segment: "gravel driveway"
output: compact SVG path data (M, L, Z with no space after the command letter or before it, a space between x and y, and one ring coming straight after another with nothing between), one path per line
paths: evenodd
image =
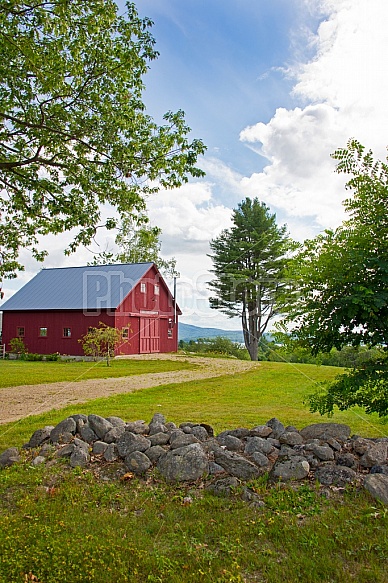
M126 377L107 379L97 379L73 382L58 382L49 384L33 385L25 385L0 389L0 424L14 421L31 415L35 415L54 409L62 408L70 404L84 403L89 400L121 393L128 393L142 389L166 384L187 382L195 380L234 374L251 370L261 365L256 362L244 361L232 359L223 359L194 357L187 355L163 354L156 354L131 357L128 358L152 360L161 359L181 360L190 361L198 365L198 369L145 374Z

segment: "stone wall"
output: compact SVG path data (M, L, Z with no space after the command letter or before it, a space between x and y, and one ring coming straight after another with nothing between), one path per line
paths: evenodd
M218 495L228 495L234 487L267 473L273 483L307 480L317 481L324 486L344 487L348 484L356 484L364 487L377 499L388 505L388 438L367 438L351 435L351 429L346 425L333 423L320 423L308 426L299 431L293 426L286 427L276 418L269 420L265 425L227 430L215 436L212 427L205 423L184 422L178 426L166 420L162 414L156 413L148 424L142 420L127 422L117 417L104 418L97 415L72 415L55 426L47 426L35 432L23 447L31 451L33 465L45 463L53 457L68 458L72 467L85 467L93 461L122 463L123 471L144 477L155 468L169 483L194 482L205 477L208 490ZM10 448L0 455L0 469L22 461L18 448ZM247 501L261 505L253 492L246 489L245 494Z

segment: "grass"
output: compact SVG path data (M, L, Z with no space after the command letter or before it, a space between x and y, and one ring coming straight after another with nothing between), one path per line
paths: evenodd
M189 382L159 386L138 391L99 399L30 417L17 422L0 425L0 451L12 446L20 446L27 441L35 430L46 425L54 425L69 415L77 413L95 413L103 416L116 415L128 420L142 419L149 421L155 412L162 412L168 419L178 424L184 421L203 422L211 424L217 432L240 426L250 427L261 424L276 416L286 425L294 425L299 429L309 424L328 420L317 413L311 414L304 404L305 396L313 390L318 382L332 378L338 374L339 369L335 367L319 367L315 365L292 365L280 363L263 362L259 368L252 372ZM371 437L387 435L387 426L375 415L366 415L359 407L349 411L338 412L329 420L350 425L353 433Z
M16 360L0 360L0 388L24 385L31 385L64 381L72 382L100 378L114 378L142 374L172 371L194 368L196 366L183 358L179 361L161 360L145 360L123 359L112 360L110 368L106 366L106 361L90 362L79 361L35 362Z
M349 488L342 494L334 489L323 490L315 484L305 484L294 487L269 484L265 476L248 484L266 502L263 508L254 508L240 499L238 487L231 498L217 498L205 491L203 483L174 486L166 484L155 471L147 480L122 479L122 468L115 464L93 464L88 470L72 469L65 463L34 467L30 465L27 451L23 450L25 462L0 471L0 583L38 581L42 583L105 583L116 581L123 583L222 583L233 582L290 583L298 581L305 583L387 583L388 546L387 541L388 511L364 490ZM70 414L80 412L122 416L127 420L150 419L155 410L164 413L168 419L178 423L189 420L211 423L216 430L263 423L273 416L298 427L327 420L309 412L303 405L305 394L314 388L315 383L338 374L338 369L308 365L291 366L280 363L263 363L257 371L237 375L153 388L69 407L1 427L0 450L24 443L34 430L47 424L54 424ZM349 423L353 431L365 436L386 434L386 427L375 417L367 416L358 410L335 414L333 421ZM193 501L187 505L184 500L188 495Z
M263 478L249 484L266 504L264 508L253 508L240 500L238 488L232 498L217 498L204 491L200 484L172 487L160 480L156 474L146 481L112 479L105 468L102 475L95 470L72 470L64 465L34 468L28 464L9 468L0 473L1 504L0 509L0 583L38 581L45 583L109 583L113 581L136 583L154 582L183 583L272 582L337 583L386 583L388 513L382 505L376 505L365 491L347 490L343 496L332 492L327 500L315 486L304 485L297 488L275 486L270 488ZM191 496L192 504L184 503L185 496Z

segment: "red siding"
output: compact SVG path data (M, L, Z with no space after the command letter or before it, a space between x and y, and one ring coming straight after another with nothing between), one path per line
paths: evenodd
M144 352L176 352L178 345L178 325L173 326L174 310L172 297L165 283L154 265L123 301L117 309L108 312L58 311L11 312L5 311L3 315L3 340L9 351L9 341L17 335L17 327L24 327L25 331L24 343L30 353L50 354L57 352L68 355L83 355L82 345L77 340L87 333L89 327L98 327L100 322L120 329L129 327L129 339L116 349L116 354L138 354ZM39 337L39 328L47 328L47 337ZM71 337L64 337L63 332L64 328L71 328ZM159 294L155 293L155 286L159 286ZM142 289L141 284L145 284L145 293Z

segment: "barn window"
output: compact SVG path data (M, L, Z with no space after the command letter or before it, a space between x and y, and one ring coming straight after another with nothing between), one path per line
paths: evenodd
M39 330L39 336L42 337L47 337L48 332L48 328L46 327L40 327Z
M122 338L125 339L129 338L129 328L127 327L123 327L122 330Z
M145 284L144 282L140 284L140 289L141 293L146 293L146 282Z
M159 295L160 291L160 288L158 284L155 284L154 287L154 293L155 295Z
M168 338L172 338L173 337L173 333L172 329L168 329Z
M23 327L17 327L17 337L21 338L25 336L25 328Z
M71 337L71 328L66 327L64 328L63 329L63 337L67 337L67 338Z

